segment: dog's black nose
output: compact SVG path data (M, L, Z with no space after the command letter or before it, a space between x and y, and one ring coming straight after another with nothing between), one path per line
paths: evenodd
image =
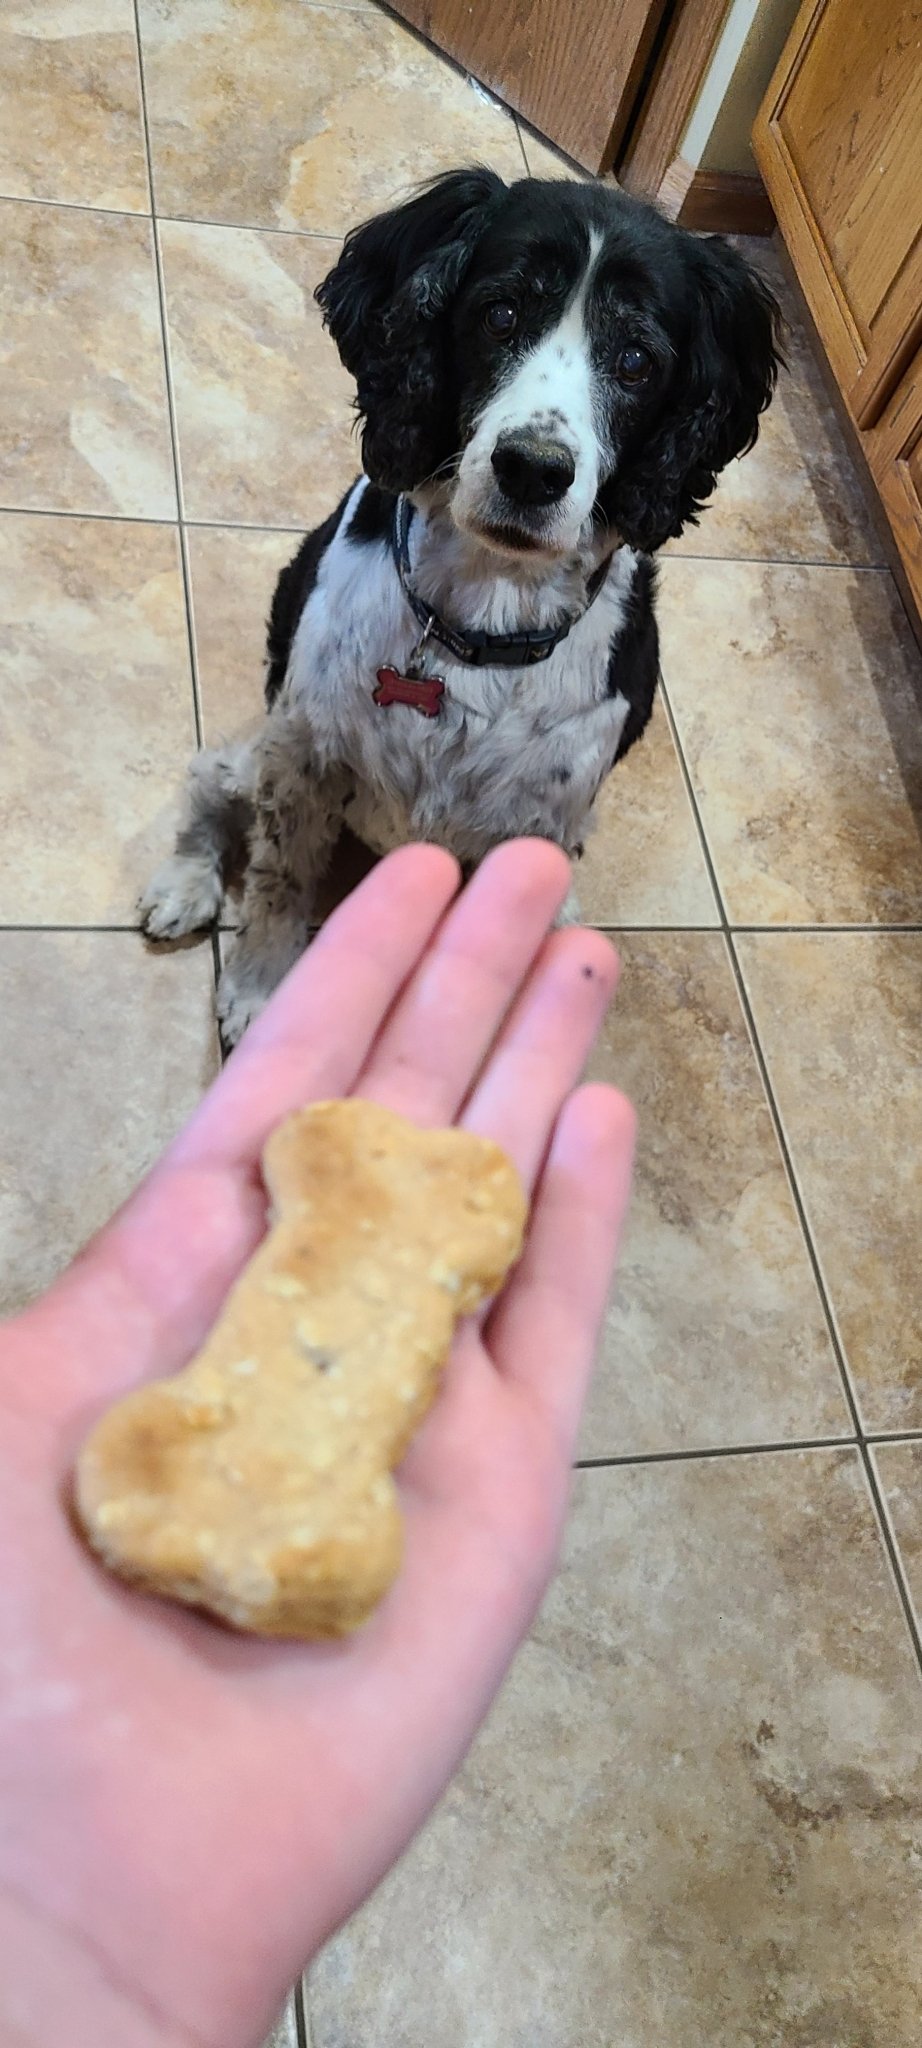
M560 442L534 433L522 432L507 435L497 442L491 457L493 470L506 497L519 505L540 506L559 501L573 483L575 472L574 460L568 448Z

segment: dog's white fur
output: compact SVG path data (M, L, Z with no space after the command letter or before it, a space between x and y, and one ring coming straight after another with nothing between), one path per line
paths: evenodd
M211 921L219 908L232 828L251 836L240 932L220 985L219 1012L225 1041L234 1043L303 949L315 891L343 821L377 854L413 839L438 842L472 867L500 840L518 835L551 838L573 854L585 838L593 799L615 756L629 705L608 687L609 655L637 564L631 549L618 550L598 598L547 661L528 668L469 669L433 647L428 664L446 680L441 716L429 722L411 707L375 705L371 685L383 663L404 671L421 632L404 598L389 545L349 541L348 528L367 481L357 483L300 618L281 695L254 738L203 752L193 764L179 849L159 870L141 904L142 921L151 937L177 937ZM444 510L419 510L410 534L414 586L438 610L461 611L468 627L500 632L547 625L584 600L591 558L497 574L496 556L460 533Z
M752 442L776 372L772 298L726 245L700 245L635 202L601 190L524 181L509 192L491 172L453 173L406 206L356 231L318 293L343 360L357 377L365 459L376 482L359 481L339 512L310 538L279 584L270 631L269 712L254 738L205 751L193 764L176 851L155 877L140 908L149 935L175 938L215 919L231 869L245 870L239 934L219 985L218 1007L226 1043L234 1043L306 944L316 892L344 821L376 853L410 839L437 841L471 868L500 840L534 834L578 853L601 782L648 721L657 682L652 566L645 554L695 516L721 465ZM405 674L421 635L394 558L386 512L402 488L413 500L410 577L415 596L458 630L511 635L574 622L548 660L516 667L469 667L430 642L424 672L444 677L445 699L431 722L410 705L374 703L376 672L385 665ZM505 349L490 316L511 300L515 345ZM623 350L637 355L652 396L638 401ZM542 245L542 215L551 224L549 269L528 255ZM457 327L446 326L457 290L470 294ZM590 605L591 573L607 560L604 582ZM669 336L687 337L682 358Z
M591 234L588 262L561 320L516 367L482 411L461 458L451 512L458 526L475 535L481 534L484 521L496 516L497 483L491 465L492 452L502 437L522 431L547 432L572 453L576 476L562 501L548 508L541 541L545 548L562 553L578 550L591 536L591 513L610 453L604 431L604 410L584 320L586 299L601 246L601 236Z

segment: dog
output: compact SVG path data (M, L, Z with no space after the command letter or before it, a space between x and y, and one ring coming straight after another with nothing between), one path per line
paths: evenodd
M524 179L509 186L486 168L443 174L405 203L353 230L316 295L343 364L356 381L364 474L281 574L269 615L265 718L255 738L202 751L191 766L177 846L142 898L141 923L150 938L175 939L216 919L232 872L244 875L239 931L217 991L224 1044L235 1043L308 942L316 890L345 824L376 855L412 838L445 845L468 872L504 838L542 836L579 857L600 785L646 729L659 677L653 554L698 517L724 465L752 447L780 365L780 312L768 287L726 240L694 237L645 204L603 184Z

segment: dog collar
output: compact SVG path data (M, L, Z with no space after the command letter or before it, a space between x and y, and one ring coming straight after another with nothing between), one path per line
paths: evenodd
M586 585L586 604L583 611L569 616L557 627L510 634L492 634L480 629L464 631L451 626L421 600L413 588L409 548L409 536L413 509L407 497L401 494L395 501L391 537L392 552L404 596L424 634L413 654L418 655L425 643L435 640L458 661L470 667L502 666L509 667L524 666L545 661L563 641L601 591L612 559L611 553L593 571Z

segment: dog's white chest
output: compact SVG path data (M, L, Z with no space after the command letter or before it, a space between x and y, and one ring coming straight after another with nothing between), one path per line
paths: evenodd
M609 581L596 603L546 661L527 668L472 669L453 661L437 644L426 650L425 671L442 677L446 688L435 718L403 703L375 703L377 673L384 665L404 674L419 634L386 546L355 546L336 536L297 629L284 693L293 710L303 712L326 758L347 763L359 780L348 818L359 836L380 853L410 836L448 844L462 860L476 861L498 838L536 834L569 843L578 835L603 777L613 763L627 712L626 700L608 689L608 652L630 584L634 561L613 564Z

